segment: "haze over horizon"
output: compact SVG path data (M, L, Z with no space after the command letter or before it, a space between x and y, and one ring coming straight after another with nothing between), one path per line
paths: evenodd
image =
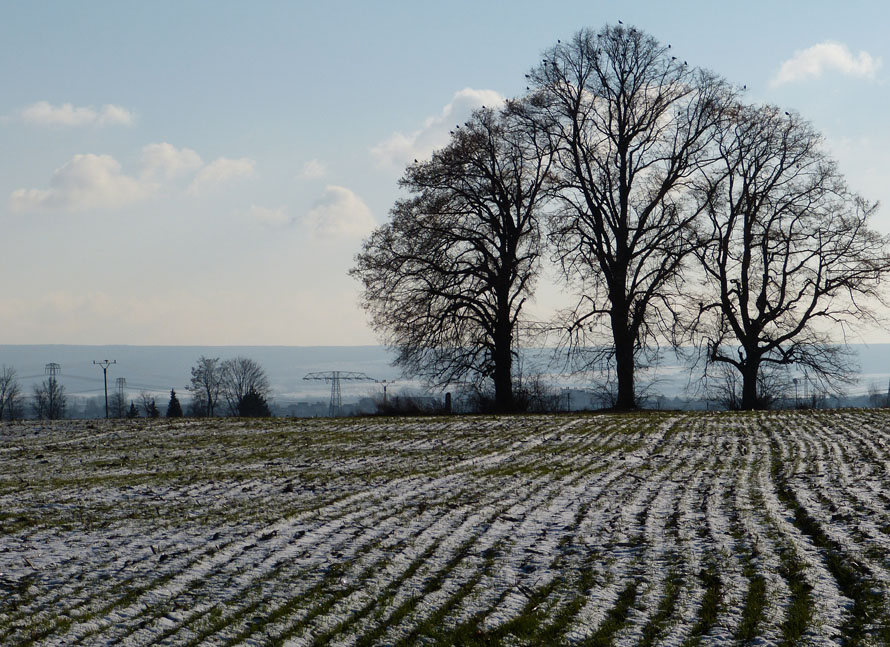
M884 34L890 11L883 3L859 3L854 12L827 2L809 3L806 8L762 2L739 5L640 2L619 8L608 2L511 3L511 8L463 1L431 6L399 1L379 6L350 1L319 4L206 2L159 6L97 1L81 5L58 2L5 4L0 11L0 69L6 82L0 105L0 263L6 278L0 306L0 344L254 345L313 346L377 345L357 302L358 285L346 275L364 235L387 219L406 162L429 155L473 109L524 92L526 74L546 48L583 28L623 22L648 32L693 64L710 69L746 90L748 101L773 103L800 113L820 130L850 184L869 199L890 203L890 131L883 108L888 103L887 66L890 50ZM559 288L544 280L530 315L543 320L563 300ZM873 225L890 233L890 211L881 209ZM865 341L890 342L888 331L866 332Z

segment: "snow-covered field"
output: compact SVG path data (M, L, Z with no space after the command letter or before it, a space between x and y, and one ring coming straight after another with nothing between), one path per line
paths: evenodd
M243 422L234 420L34 423L0 426L0 645L585 645L890 644L890 413L883 410L746 414L647 413L634 415L486 417Z

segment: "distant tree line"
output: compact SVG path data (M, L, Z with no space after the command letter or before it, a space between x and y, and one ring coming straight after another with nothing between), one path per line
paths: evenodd
M830 334L876 318L874 308L883 304L882 282L890 269L889 239L869 226L877 207L852 191L825 149L821 135L796 112L744 103L739 89L709 71L686 64L672 48L633 27L620 25L581 31L550 48L527 76L527 92L500 108L484 107L452 132L450 142L427 159L409 164L400 183L408 195L393 206L390 221L367 238L350 273L363 284L361 303L382 340L397 353L397 365L437 386L466 382L490 394L496 411L515 411L526 401L516 368L520 329L526 342L554 335L576 371L606 365L615 387L614 407L625 411L640 404L636 374L650 350L664 344L694 349L729 407L744 409L766 408L775 396L777 369L792 366L830 387L842 383L851 372L850 358ZM575 305L550 322L528 321L525 308L548 258L577 298Z
M190 415L199 417L216 415L222 406L228 415L244 417L265 417L270 415L268 400L270 393L270 384L264 369L254 360L240 356L222 361L218 358L209 358L201 356L191 371L191 379L188 389L191 394Z
M201 356L191 370L191 379L187 389L192 397L185 412L175 390L171 388L166 417L181 417L185 414L198 417L211 416L221 414L245 417L266 417L271 415L269 404L271 389L267 374L260 364L251 359L240 356L222 361L218 358L208 358ZM68 412L68 399L65 389L55 375L34 386L30 400L26 397L17 378L16 369L3 365L0 369L0 420L15 420L27 417L52 420L65 418ZM154 396L146 391L141 392L138 401L128 399L122 391L116 391L108 396L108 412L110 418L159 418L161 413Z

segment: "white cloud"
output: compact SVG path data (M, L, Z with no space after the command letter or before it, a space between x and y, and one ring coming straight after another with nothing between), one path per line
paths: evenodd
M142 150L142 162L143 174L147 177L157 177L169 180L196 170L203 165L202 159L194 150L186 148L178 149L168 143L164 142L146 145Z
M247 158L232 159L221 157L201 169L192 182L188 190L191 195L200 195L215 187L232 180L249 178L255 175L255 161Z
M445 106L439 114L426 119L422 127L408 134L397 132L371 149L371 153L381 167L395 168L400 170L414 159L422 159L427 157L435 150L447 144L450 131L457 125L466 121L474 109L484 106L497 107L505 100L498 92L491 90L478 90L470 88L464 88L454 94L451 101Z
M249 209L247 213L248 218L252 219L262 225L270 227L277 227L289 224L290 220L284 206L275 209L252 205Z
M378 225L368 207L354 192L347 188L334 185L328 185L323 196L304 218L304 222L313 233L325 237L337 237L341 236L354 237L362 236L368 233Z
M98 123L103 125L108 124L131 125L135 117L133 113L123 107L111 104L105 104L98 116Z
M205 166L198 152L187 148L178 149L167 142L146 145L142 150L140 174L131 176L123 173L119 162L110 155L83 154L74 156L71 160L53 172L47 189L21 188L12 192L9 199L10 209L16 213L53 210L73 212L97 208L112 208L141 201L162 189L174 189L173 181L184 176L193 175L187 193L198 196L226 182L254 176L255 161L247 158L236 159L220 158ZM267 217L269 222L275 218Z
M325 164L316 159L313 159L308 161L304 164L300 173L299 177L303 179L319 179L324 177L327 173L327 168Z
M796 52L793 57L783 62L779 70L770 82L771 87L775 87L788 83L810 79L820 78L824 72L832 70L847 76L873 79L883 63L881 59L873 57L865 51L861 51L855 57L846 45L830 41L826 41Z
M132 112L120 106L108 104L97 110L92 107L77 107L70 103L66 103L55 106L46 101L40 101L22 109L21 114L22 120L33 125L56 126L115 125L131 125L135 119Z
M47 210L80 211L97 208L112 208L139 201L148 196L154 188L152 184L123 174L119 162L109 155L82 154L76 155L67 163L55 171L51 177L49 189L17 189L11 194L9 202L11 210L15 212L43 211Z

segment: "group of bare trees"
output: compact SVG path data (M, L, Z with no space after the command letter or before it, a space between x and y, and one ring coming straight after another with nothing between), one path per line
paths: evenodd
M0 370L0 421L5 420L13 420L22 417L24 405L24 397L19 382L18 382L15 369L4 365Z
M492 383L498 410L514 409L516 332L532 292L544 258L550 256L577 297L576 305L539 330L556 331L579 369L605 361L612 367L617 389L615 408L630 409L637 405L636 373L644 350L665 343L697 348L709 371L727 366L733 407L748 409L768 406L771 368L794 365L830 385L842 380L851 366L834 334L871 317L881 300L881 282L890 269L888 238L869 228L876 206L853 193L824 149L820 135L796 113L742 102L739 91L711 72L688 66L666 46L639 30L619 25L581 32L549 49L528 76L528 92L500 109L484 108L453 132L450 143L427 160L411 163L400 183L411 195L395 204L390 221L367 238L351 273L363 283L362 305L403 368L440 385L456 382Z
M228 415L247 417L269 416L268 400L271 390L268 378L262 366L252 359L240 356L222 361L218 358L209 358L201 356L191 370L191 380L188 389L192 396L190 414L197 416L216 416L221 403L225 405Z
M34 385L31 406L34 417L40 419L57 420L65 417L67 406L67 398L64 387L53 374L52 375L40 383ZM0 369L0 421L22 419L25 415L25 395L18 380L17 374L14 368L3 365Z
M220 406L224 404L226 413L233 416L252 417L270 416L269 401L271 387L264 368L254 360L241 356L223 361L202 356L191 369L191 381L188 388L192 396L189 413L195 416L212 416L218 414ZM67 412L67 397L64 387L54 375L34 386L31 408L33 416L40 419L63 419ZM14 368L3 365L0 369L0 421L25 418L25 398ZM118 391L109 397L109 415L114 418L139 417L141 412L146 418L158 418L161 414L154 396L146 391L140 392L139 403L128 401L122 392ZM179 417L184 413L174 389L172 389L166 413L167 417Z

